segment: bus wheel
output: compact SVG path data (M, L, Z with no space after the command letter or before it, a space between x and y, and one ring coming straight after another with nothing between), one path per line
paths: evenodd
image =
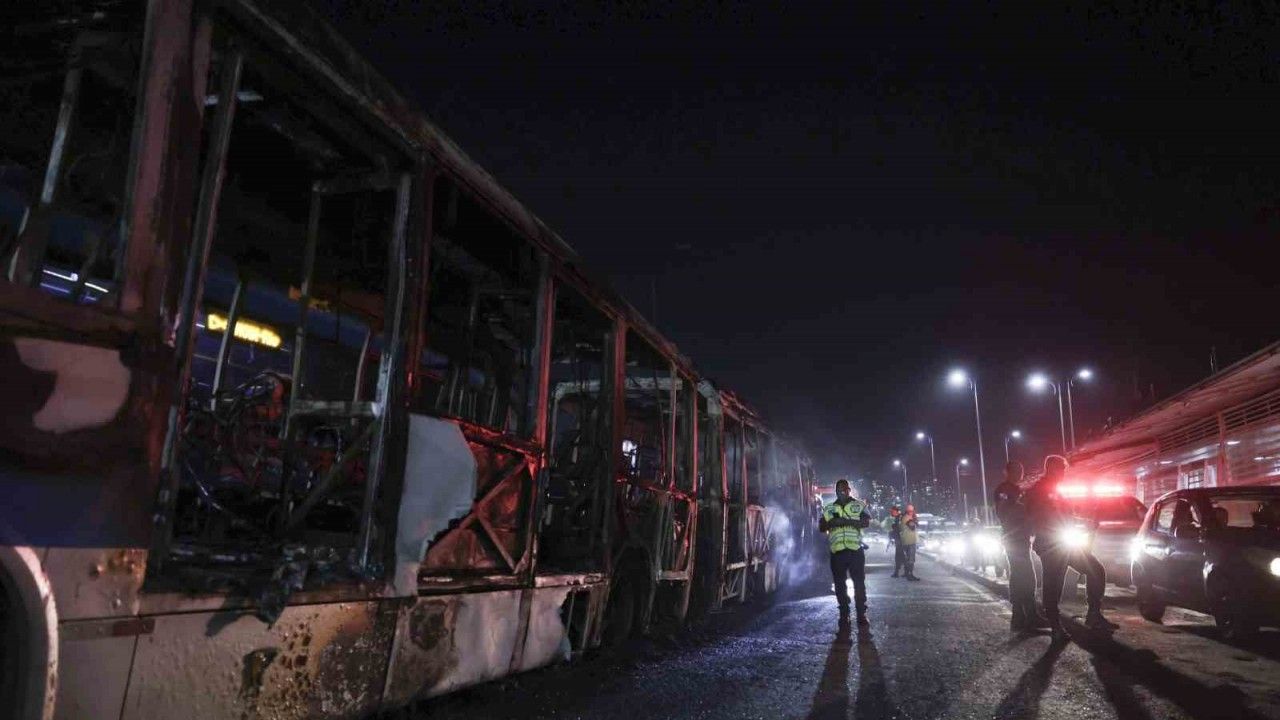
M2 547L0 551L0 716L32 720L44 720L53 716L57 659L56 629L57 619L51 591L34 554L29 548Z

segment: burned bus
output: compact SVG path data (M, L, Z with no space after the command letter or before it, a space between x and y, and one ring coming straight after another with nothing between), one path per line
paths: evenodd
M4 402L0 418L0 707L16 718L357 717L564 659L733 602L770 596L810 542L811 464L738 397L706 379L628 304L590 276L568 246L412 108L326 24L301 4L244 0L89 0L29 6L5 28L0 49L0 365Z

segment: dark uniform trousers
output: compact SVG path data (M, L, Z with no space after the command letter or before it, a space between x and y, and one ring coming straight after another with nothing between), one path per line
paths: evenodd
M901 562L904 571L907 576L912 576L914 573L917 545L916 543L905 545L899 543Z
M1105 588L1105 569L1097 559L1090 553L1053 546L1043 548L1037 543L1036 552L1040 556L1044 571L1042 599L1045 614L1051 622L1057 623L1060 617L1059 605L1067 568L1070 567L1086 577L1086 593L1089 610L1100 610Z
M857 613L862 614L866 611L867 599L865 581L865 554L863 550L844 549L830 554L830 564L835 592L838 604L842 610L847 609L850 603L846 585L846 578L852 578L854 584Z
M1035 612L1035 579L1031 553L1030 540L1025 536L1006 536L1003 541L1009 567L1009 590L1010 600L1015 616L1031 617Z

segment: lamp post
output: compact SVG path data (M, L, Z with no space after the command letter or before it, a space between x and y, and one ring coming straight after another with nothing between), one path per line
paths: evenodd
M1078 380L1087 382L1091 380L1093 376L1092 371L1088 368L1082 368L1073 375L1067 382L1067 406L1070 431L1071 448L1074 450L1076 446L1076 441L1072 403L1071 389L1074 383Z
M1022 435L1020 431L1016 429L1014 429L1007 434L1004 439L1004 445L1006 457L1006 464L1010 463L1010 457L1009 444L1010 440L1021 439Z
M928 441L930 452L932 475L932 484L936 491L938 484L935 449L934 446L934 441L931 435L923 431L918 431L916 434L917 441Z
M991 525L985 470L985 460L982 437L977 381L971 377L963 369L953 369L948 375L948 384L955 388L963 388L966 384L972 389L975 409L975 421L978 440L980 471L982 483L984 516L987 524Z
M959 504L965 497L961 487L960 467L964 466L968 466L969 462L967 458L959 458L955 466L955 473L957 492L957 509L959 509ZM964 515L967 522L967 503L966 505Z
M1052 380L1042 373L1035 373L1028 377L1027 384L1028 388L1035 392L1040 392L1046 389L1051 390L1057 398L1059 414L1062 449L1063 453L1067 453L1067 443L1066 426L1063 402L1063 396L1060 383Z
M904 486L903 493L906 503L910 504L911 500L909 487L907 465L898 459L893 459L893 466L900 469L902 473Z

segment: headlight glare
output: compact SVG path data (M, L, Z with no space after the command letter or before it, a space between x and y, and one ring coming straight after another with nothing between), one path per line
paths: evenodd
M1280 556L1271 560L1269 567L1270 573L1274 576L1280 576Z
M976 536L975 541L976 548L981 552L985 554L990 554L996 552L999 547L999 543L998 539L990 535L984 535Z
M1072 526L1063 529L1060 533L1059 538L1063 545L1070 549L1082 549L1088 546L1090 538L1090 534L1083 528Z

